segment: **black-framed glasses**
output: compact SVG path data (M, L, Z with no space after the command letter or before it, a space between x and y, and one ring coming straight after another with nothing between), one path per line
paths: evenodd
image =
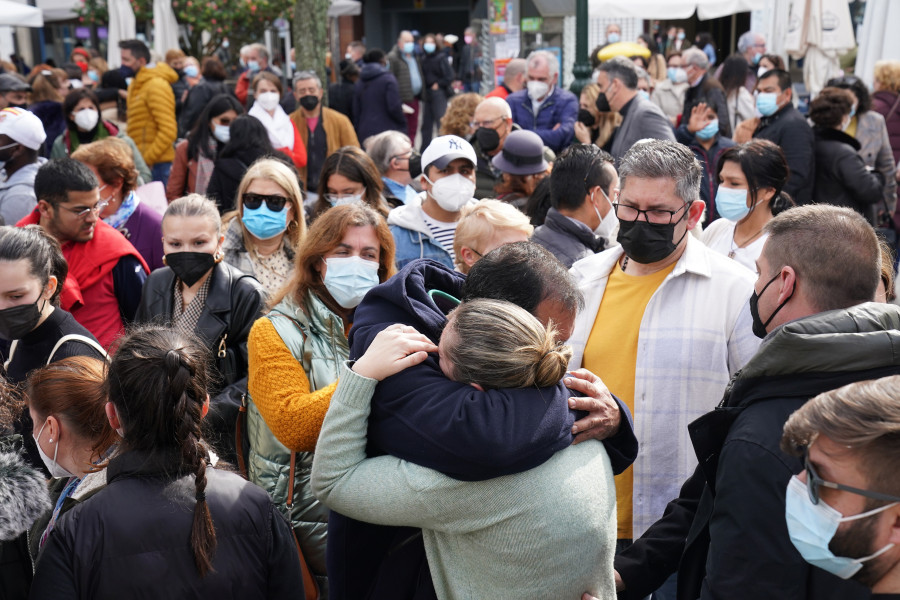
M60 205L59 208L63 208L73 214L78 218L83 219L87 218L88 214L91 213L98 215L109 205L109 201L99 201L96 205L78 210Z
M804 465L807 475L807 489L810 500L814 505L819 503L819 487L825 487L850 492L855 494L874 499L889 502L900 502L900 497L893 496L876 492L856 488L823 480L817 473L814 467L809 461L808 453L804 455Z
M285 206L289 199L280 195L267 195L252 193L245 193L242 198L242 202L245 208L253 210L258 209L264 201L269 210L275 212L280 212Z
M674 211L659 209L642 210L632 206L623 204L617 202L612 204L618 220L629 222L637 221L642 213L649 224L666 225L676 222L674 216L689 207L691 203L689 202L684 203L680 208Z

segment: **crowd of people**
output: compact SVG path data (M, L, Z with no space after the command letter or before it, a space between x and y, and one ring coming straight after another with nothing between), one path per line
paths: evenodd
M646 51L599 60L604 48L624 40L616 24L592 53L593 79L577 96L561 86L558 56L541 48L508 63L499 86L480 96L480 54L474 29L459 36L401 31L389 51L352 41L327 85L315 71L298 71L288 83L262 44L244 46L233 88L218 56L194 59L176 48L158 58L138 39L120 42L122 68L110 69L87 49L77 47L65 69L39 64L27 74L0 73L0 361L0 595L4 598L222 597L356 599L421 598L900 599L900 354L900 307L894 303L900 139L900 61L878 61L871 90L854 74L831 79L803 114L796 108L790 66L767 52L764 36L748 31L724 61L711 35L655 26L636 40Z

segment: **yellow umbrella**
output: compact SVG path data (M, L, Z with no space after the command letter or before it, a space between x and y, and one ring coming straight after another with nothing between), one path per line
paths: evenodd
M635 42L617 42L603 47L598 53L598 60L605 61L617 56L633 57L638 56L645 58L650 58L651 52L649 49Z

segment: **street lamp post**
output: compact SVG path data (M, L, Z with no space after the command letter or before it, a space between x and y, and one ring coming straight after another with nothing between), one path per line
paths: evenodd
M570 86L570 91L579 96L583 87L589 83L592 70L588 54L588 0L576 0L576 29L575 60L573 68L574 81Z

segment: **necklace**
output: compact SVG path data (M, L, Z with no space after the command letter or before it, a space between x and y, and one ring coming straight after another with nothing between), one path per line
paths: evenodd
M727 256L730 258L734 258L737 250L745 247L751 243L759 237L763 233L764 225L754 234L749 238L742 243L736 243L735 237L737 232L736 227L733 233L732 238L731 245L731 249ZM735 243L737 245L735 248Z

